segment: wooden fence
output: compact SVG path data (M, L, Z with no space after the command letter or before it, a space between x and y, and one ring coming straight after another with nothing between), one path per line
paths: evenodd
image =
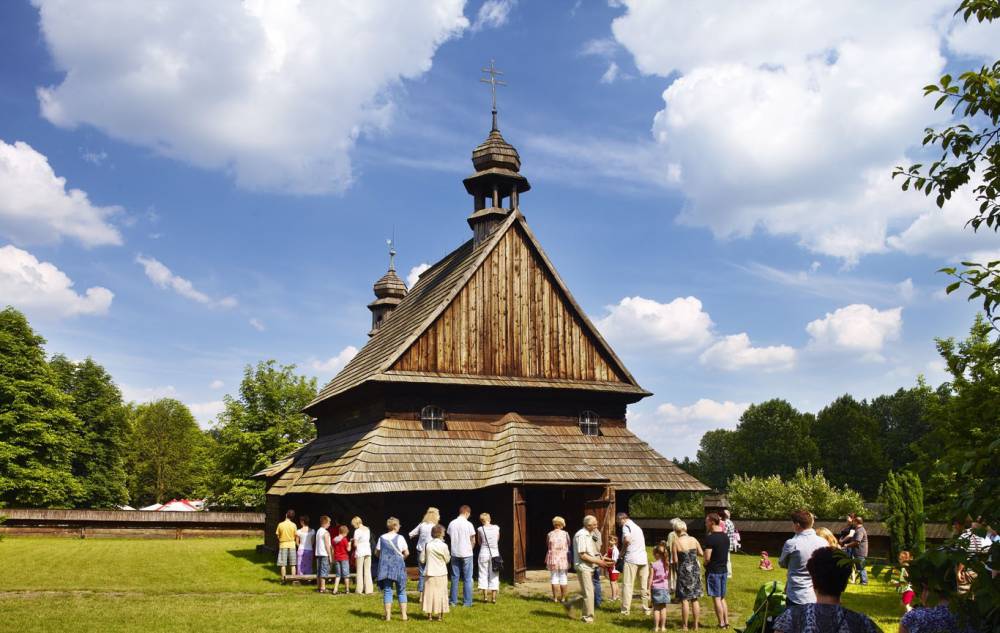
M199 537L244 536L259 537L263 535L264 513L232 512L163 512L114 510L0 509L0 515L6 519L0 526L0 534L11 535L34 535L85 538L164 538L175 539Z

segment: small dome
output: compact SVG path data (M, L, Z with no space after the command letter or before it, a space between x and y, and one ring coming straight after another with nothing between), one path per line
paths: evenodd
M380 299L387 298L395 298L402 299L407 294L407 289L404 282L396 273L394 269L391 269L380 278L373 286L375 296Z
M497 129L493 129L485 141L473 150L472 157L473 166L477 172L492 168L501 168L519 172L520 166L520 159L517 150L505 140Z

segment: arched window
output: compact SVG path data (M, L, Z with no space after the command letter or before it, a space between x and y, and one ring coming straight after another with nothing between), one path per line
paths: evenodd
M426 405L421 410L420 417L424 430L445 430L445 413L442 408L432 405Z
M584 435L591 436L600 436L599 423L599 416L595 412L588 410L581 412L579 419L579 423L581 431Z

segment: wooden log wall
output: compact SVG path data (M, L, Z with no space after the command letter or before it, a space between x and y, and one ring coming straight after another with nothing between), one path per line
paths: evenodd
M431 326L403 355L393 366L393 370L475 375L524 377L611 382L626 382L587 331L572 304L552 278L520 227L514 224L500 240L490 255L452 302Z

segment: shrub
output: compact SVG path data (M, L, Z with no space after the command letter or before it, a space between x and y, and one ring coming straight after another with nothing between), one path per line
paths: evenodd
M692 493L679 493L672 495L653 493L642 493L636 495L629 500L628 511L630 515L639 518L685 518L700 517L704 515L703 502L703 495Z
M901 550L909 550L915 557L924 551L925 539L923 489L919 478L912 472L905 471L898 473L890 472L881 490L880 501L885 504L886 512L885 522L890 534L893 561Z
M850 512L863 512L863 499L859 493L848 488L839 488L830 484L821 471L799 469L791 479L784 481L779 476L757 477L735 476L729 480L727 495L733 516L745 519L785 519L796 509L808 509L819 518L831 519L844 516Z

